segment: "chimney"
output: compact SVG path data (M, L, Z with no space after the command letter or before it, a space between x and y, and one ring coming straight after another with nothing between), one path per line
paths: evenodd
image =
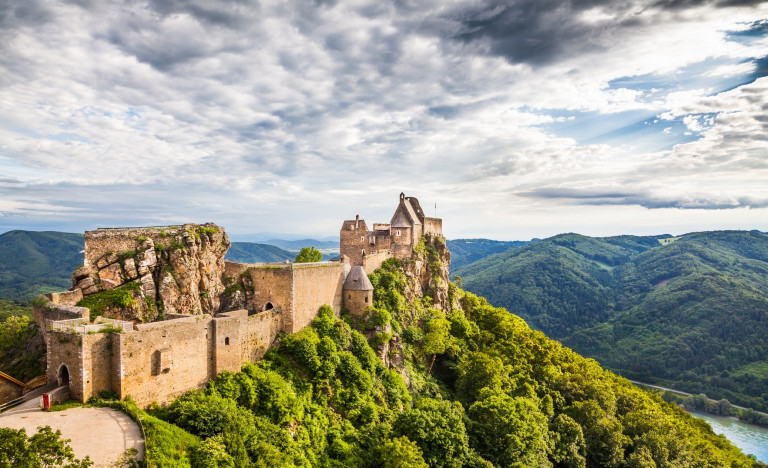
M359 214L356 215L355 223L355 227L356 231L358 229L359 219Z

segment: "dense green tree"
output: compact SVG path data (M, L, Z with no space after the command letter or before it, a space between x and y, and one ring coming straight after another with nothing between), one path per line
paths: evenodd
M584 468L586 465L586 460L584 454L586 450L584 438L582 429L580 425L566 414L562 413L556 416L550 423L550 441L552 448L551 459L558 467L569 468Z
M295 257L294 263L303 263L318 262L322 260L322 253L313 246L311 247L305 247L301 248L300 252Z
M233 457L227 453L226 447L224 443L221 435L216 435L205 440L198 444L192 452L190 459L192 465L196 468L235 468L235 461Z
M427 465L423 458L422 452L416 444L404 436L386 440L381 446L381 461L384 468L427 468Z
M468 437L463 419L464 411L460 403L425 398L419 401L414 408L401 413L392 424L393 433L400 436L405 436L419 446L428 465L434 467L459 468L468 460L470 454Z
M28 437L25 429L15 429L0 427L0 468L30 468L47 467L84 468L94 465L88 456L80 461L74 457L74 452L68 444L69 439L62 439L60 430L53 431L49 425L38 428L36 433Z
M552 466L547 457L548 439L547 419L539 409L537 402L525 397L512 397L503 393L491 393L486 398L476 401L469 409L467 413L471 421L470 430L475 449L486 459L499 466L518 467L545 467Z

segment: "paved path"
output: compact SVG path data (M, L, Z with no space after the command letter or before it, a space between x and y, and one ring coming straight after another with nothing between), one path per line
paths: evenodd
M110 408L78 407L56 412L44 412L39 409L39 399L36 398L10 411L0 414L0 426L18 429L25 428L28 435L35 433L38 426L48 425L54 430L61 430L63 439L71 439L70 444L77 458L81 459L88 455L94 462L96 467L111 467L128 449L135 448L138 452L138 459L144 459L144 440L137 424L122 412Z

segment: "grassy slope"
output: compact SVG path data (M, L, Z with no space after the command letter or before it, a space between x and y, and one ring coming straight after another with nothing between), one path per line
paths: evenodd
M10 231L0 235L0 297L10 299L30 301L36 296L43 293L65 289L71 285L71 272L82 263L83 236L79 234L56 232Z
M579 351L630 377L664 382L692 392L706 392L709 396L768 410L768 379L749 365L768 361L768 236L755 232L726 231L689 234L663 246L655 238L626 236L598 239L569 234L554 237L518 250L497 255L460 269L457 273L463 277L465 287L525 318L533 326Z

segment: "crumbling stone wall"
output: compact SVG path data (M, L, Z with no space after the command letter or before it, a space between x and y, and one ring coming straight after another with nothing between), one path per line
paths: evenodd
M85 400L93 396L98 396L100 392L113 390L112 354L113 350L117 348L112 344L117 334L107 333L96 333L94 334L85 334L79 335L81 342L80 346L81 350L80 356L82 363L81 365L83 370L82 379L82 399Z
M423 227L424 232L423 233L424 235L437 236L442 236L442 219L436 218L425 217Z
M121 379L115 391L121 399L129 395L139 404L143 406L155 401L164 403L187 391L203 387L209 379L215 377L214 346L214 333L211 316L203 315L138 325L136 331L117 334Z
M79 319L88 320L90 312L89 309L72 305L57 303L50 301L51 295L44 295L42 300L36 300L33 306L33 318L40 328L46 340L51 328L51 322L55 321Z

